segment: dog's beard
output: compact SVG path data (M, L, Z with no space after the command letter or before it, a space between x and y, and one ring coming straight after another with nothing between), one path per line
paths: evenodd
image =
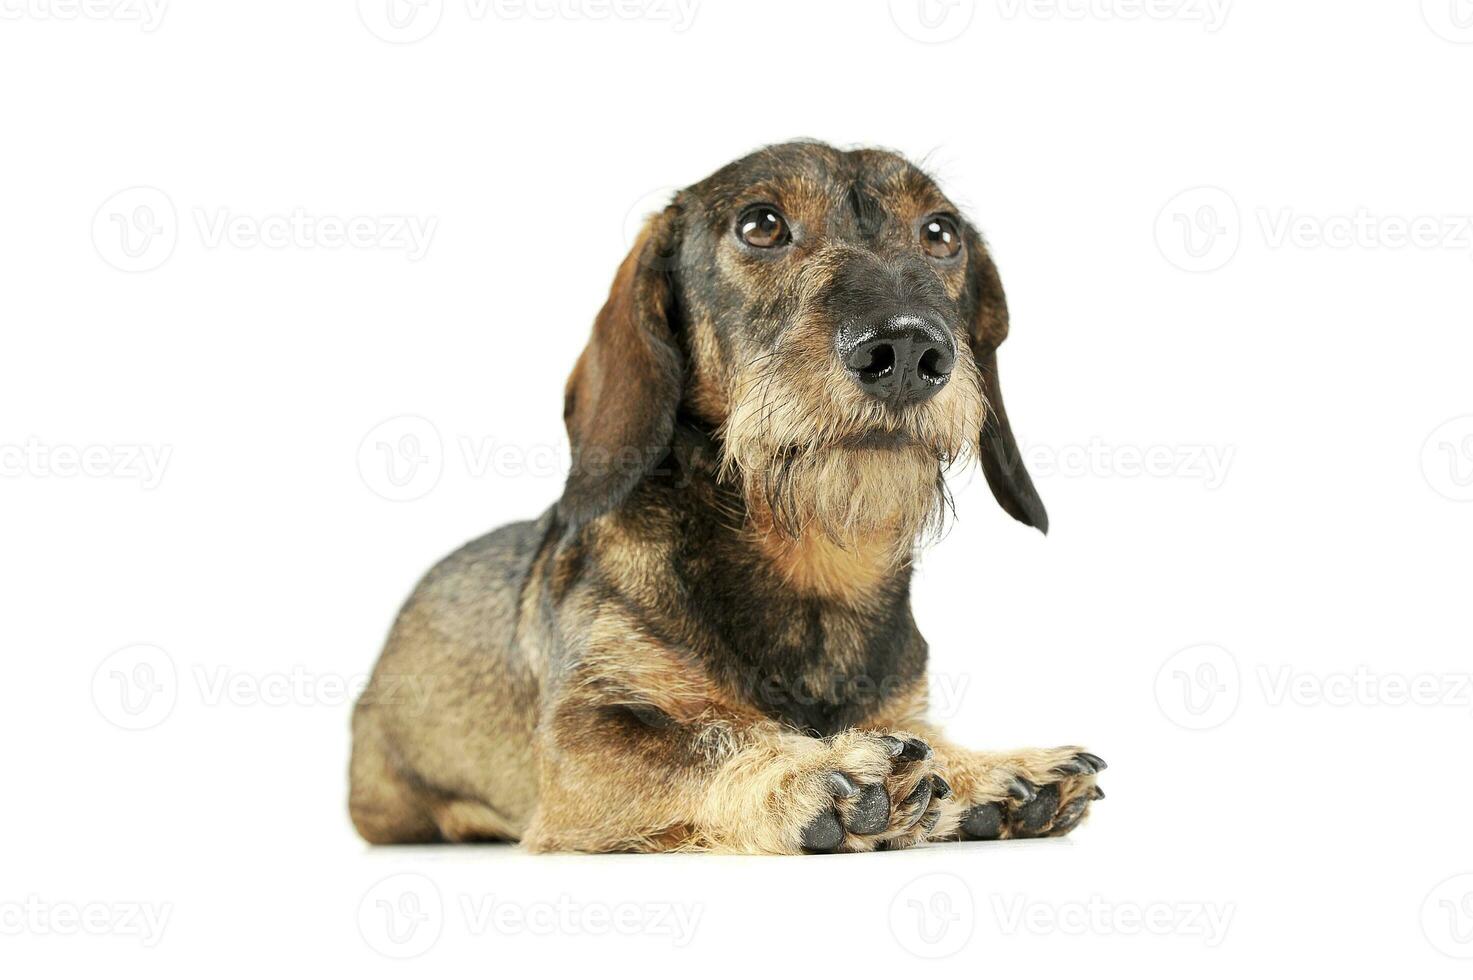
M968 358L960 360L947 387L926 403L895 412L857 392L849 378L768 368L739 381L734 409L722 431L722 475L740 484L750 517L761 527L793 540L818 534L846 548L862 541L887 540L900 557L942 530L951 506L946 477L975 457L985 407L976 366Z
M946 501L945 464L922 446L894 449L846 448L814 450L791 449L758 465L741 467L745 493L752 509L769 517L773 529L789 539L817 533L843 546L878 536L907 544L941 529Z

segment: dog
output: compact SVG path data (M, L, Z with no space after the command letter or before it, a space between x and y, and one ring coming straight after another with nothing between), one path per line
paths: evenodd
M573 457L562 498L538 520L508 525L462 547L429 571L402 609L353 715L350 818L370 843L519 841L532 851L818 853L904 848L932 841L1066 835L1103 795L1095 779L1105 762L1075 746L990 753L954 745L926 720L926 646L908 606L912 561L947 513L946 475L975 458L1005 512L1047 533L1047 513L1021 461L999 388L997 350L1010 328L1000 277L981 236L922 170L892 152L802 141L772 146L735 161L681 192L647 222L620 270L566 387L564 415Z

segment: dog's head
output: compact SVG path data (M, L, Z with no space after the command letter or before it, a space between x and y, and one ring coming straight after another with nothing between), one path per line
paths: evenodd
M751 519L784 536L821 533L841 542L876 531L911 539L941 515L947 468L976 453L996 499L1014 518L1046 531L1046 512L1019 458L999 389L996 350L1008 333L1007 308L999 277L981 237L925 173L893 153L875 150L842 151L814 142L775 145L739 160L680 193L664 211L651 218L625 262L568 384L565 415L575 459L560 509L576 525L616 506L667 454L677 414L717 432L723 474L743 488Z

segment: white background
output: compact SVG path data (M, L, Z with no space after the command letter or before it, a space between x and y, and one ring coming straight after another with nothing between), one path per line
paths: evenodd
M3 377L0 381L0 577L4 662L0 709L7 773L0 842L0 962L17 977L88 970L149 977L321 970L365 975L543 976L584 967L622 975L966 971L1082 976L1120 962L1140 976L1237 976L1254 969L1464 976L1473 947L1471 739L1469 553L1473 542L1473 206L1467 100L1473 73L1473 10L1466 1L1138 2L700 0L689 22L653 0L632 0L637 19L443 0L394 29L385 1L168 3L161 16L111 0L78 16L67 0L1 0ZM957 487L958 525L923 562L914 598L952 734L981 748L1080 742L1109 759L1107 798L1072 839L837 858L530 857L508 848L367 849L346 820L347 701L417 575L460 542L549 505L562 480L561 387L638 219L667 193L760 144L801 135L894 147L928 163L991 239L1012 304L1014 331L1000 358L1008 404L1054 522L1047 539L1003 516L978 478ZM394 228L404 217L431 231L412 254ZM353 218L364 240L342 245L334 229ZM273 238L293 214L307 232Z

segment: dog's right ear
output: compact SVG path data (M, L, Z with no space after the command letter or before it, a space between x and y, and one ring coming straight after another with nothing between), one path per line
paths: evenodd
M674 302L671 276L679 245L679 208L673 204L649 220L618 271L606 303L595 320L593 332L566 385L564 417L572 452L572 465L558 509L565 523L576 527L616 507L667 455L684 380L684 363L670 323Z
M966 235L969 253L968 297L974 313L969 333L971 350L982 378L982 390L987 403L985 420L979 440L980 462L988 484L1000 506L1012 517L1047 534L1049 524L1046 509L1023 463L1002 396L997 364L997 349L1009 332L1009 317L1006 299L997 269L980 235L970 228Z

